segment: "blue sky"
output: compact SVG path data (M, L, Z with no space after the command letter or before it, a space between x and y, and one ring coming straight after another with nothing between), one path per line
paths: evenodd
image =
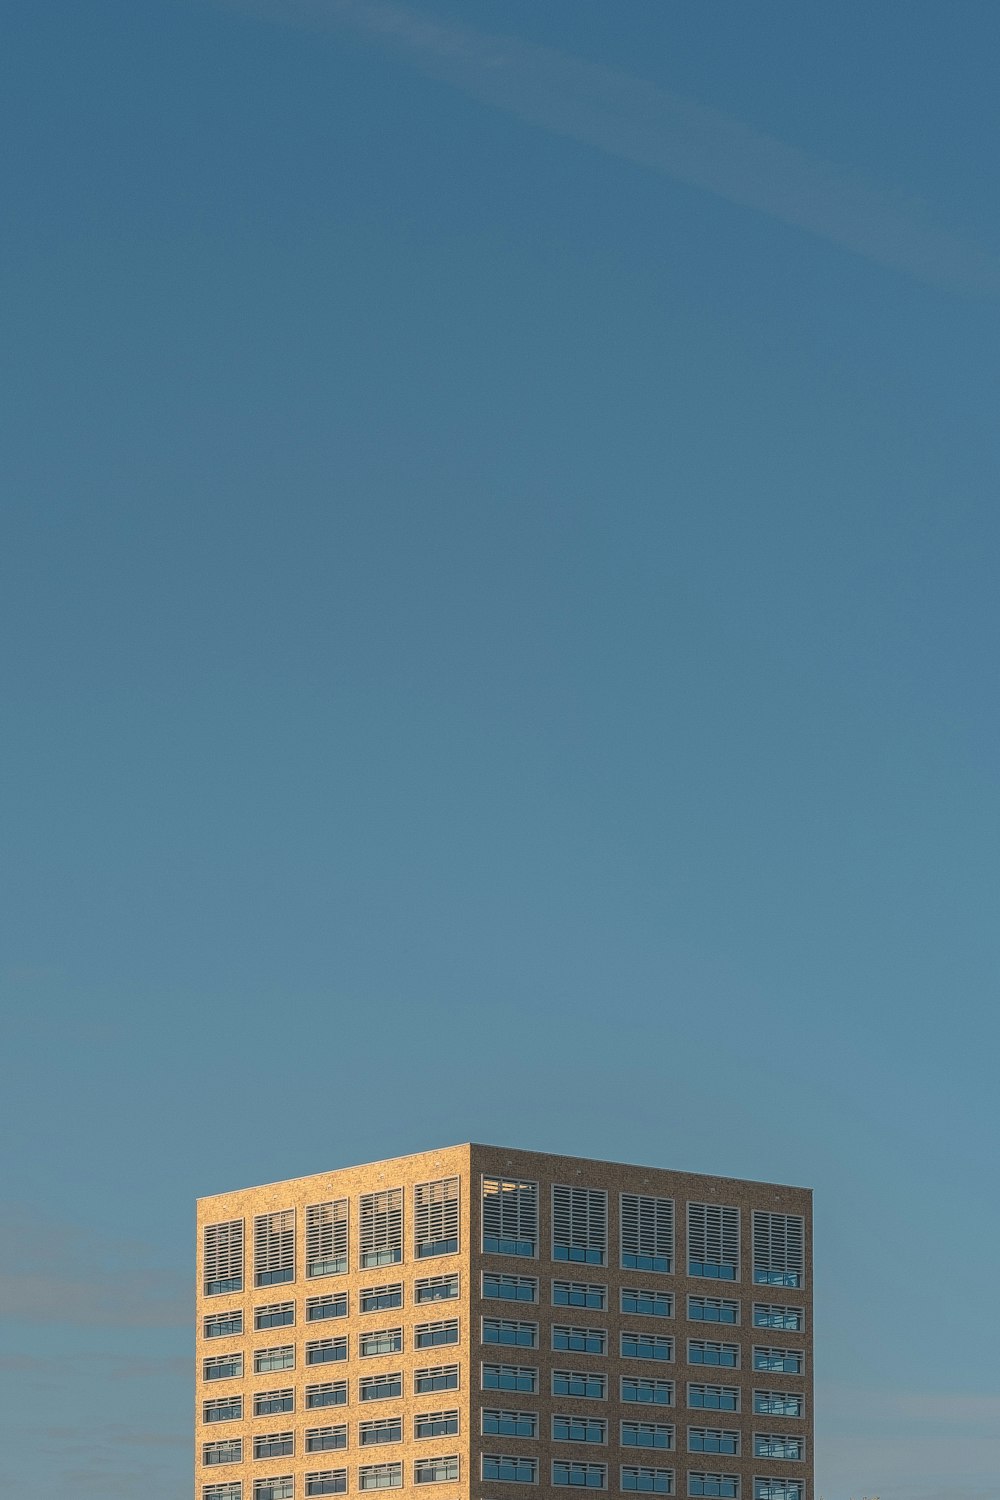
M996 189L998 8L985 2L842 4L443 0L403 8L357 0L11 0L4 12L3 309L6 380L0 603L3 619L3 1183L0 1195L0 1379L19 1450L4 1454L8 1481L25 1500L66 1492L171 1500L189 1485L191 1228L196 1195L470 1138L813 1185L817 1218L817 1490L829 1500L997 1500L1000 1394L983 1312L1000 1226L995 1191L998 930L997 607L1000 225Z

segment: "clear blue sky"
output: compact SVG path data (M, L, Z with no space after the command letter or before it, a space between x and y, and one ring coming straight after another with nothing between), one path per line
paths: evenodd
M652 0L428 0L407 10L356 0L8 0L3 17L3 735L3 1162L0 1354L9 1492L174 1500L189 1487L191 1222L196 1195L470 1138L807 1184L817 1190L818 1490L829 1500L993 1500L1000 1495L1000 1413L990 1291L996 1272L998 873L997 540L1000 241L996 3Z

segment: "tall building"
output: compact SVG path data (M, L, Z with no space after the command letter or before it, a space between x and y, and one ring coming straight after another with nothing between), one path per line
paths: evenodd
M811 1194L807 1189L467 1144L201 1199L198 1208L196 1500L285 1500L431 1486L439 1500L523 1500L555 1488L751 1500L812 1500Z

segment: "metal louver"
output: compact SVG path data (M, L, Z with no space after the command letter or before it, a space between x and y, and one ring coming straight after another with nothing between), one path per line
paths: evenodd
M312 1277L343 1273L348 1270L348 1199L342 1199L306 1206L306 1275Z
M255 1285L259 1287L293 1281L295 1272L295 1210L288 1210L260 1215L254 1218L254 1269Z
M415 1185L413 1202L415 1251L418 1258L457 1253L459 1246L459 1177L454 1177L433 1182Z
M205 1293L209 1295L242 1290L244 1267L244 1220L239 1219L205 1226L204 1231L203 1274Z
M668 1272L673 1269L674 1247L674 1204L672 1199L646 1195L623 1193L620 1200L621 1212L621 1246L623 1267Z

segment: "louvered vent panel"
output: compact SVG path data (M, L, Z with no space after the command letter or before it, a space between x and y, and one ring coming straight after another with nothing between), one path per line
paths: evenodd
M459 1178L452 1178L416 1185L414 1191L415 1249L418 1258L457 1252L459 1239Z
M239 1219L205 1226L204 1231L204 1262L203 1267L205 1290L207 1294L242 1290L244 1266L244 1221Z
M621 1243L624 1266L667 1271L672 1270L674 1251L674 1202L668 1198L634 1194L621 1194Z
M604 1191L583 1187L555 1185L553 1189L553 1255L557 1259L604 1265L606 1260L607 1240L607 1195Z
M307 1275L312 1277L346 1272L348 1268L348 1200L342 1199L306 1206L306 1243Z
M262 1286L294 1280L295 1252L295 1210L289 1210L256 1216L254 1220L254 1263L255 1285Z
M757 1283L793 1286L802 1286L804 1274L804 1220L801 1216L761 1211L753 1211L753 1246L754 1278Z
M688 1203L688 1260L708 1265L739 1267L739 1208L716 1204Z
M537 1246L538 1222L538 1183L531 1181L484 1176L482 1181L483 1193L483 1249L505 1253L534 1256Z
M360 1201L360 1247L362 1267L395 1263L402 1260L403 1229L403 1194L401 1188L362 1195Z

